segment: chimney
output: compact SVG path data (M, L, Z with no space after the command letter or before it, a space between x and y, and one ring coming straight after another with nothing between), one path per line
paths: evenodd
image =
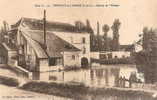
M98 47L98 51L100 51L100 33L99 26L99 22L97 22L97 39Z
M44 14L43 23L44 37L44 49L47 49L46 40L46 10L44 10Z
M99 30L99 22L97 22L97 35L99 36L100 31Z

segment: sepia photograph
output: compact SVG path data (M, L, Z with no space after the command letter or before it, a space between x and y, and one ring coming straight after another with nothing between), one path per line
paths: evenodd
M136 1L130 0L62 0L59 1L55 0L1 0L0 3L0 80L0 100L157 100L157 15L156 11L157 7L157 1L153 0L140 0Z

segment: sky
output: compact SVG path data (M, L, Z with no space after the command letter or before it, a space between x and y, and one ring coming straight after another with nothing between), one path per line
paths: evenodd
M111 27L113 22L117 17L120 21L121 23L120 32L119 30L120 38L120 43L123 44L129 44L135 42L133 41L138 41L139 37L137 36L142 33L142 30L144 26L153 27L153 28L157 28L157 0L105 0L55 0L0 0L0 12L1 12L0 16L0 20L1 26L3 20L7 21L10 25L16 23L21 17L25 17L42 19L43 17L43 10L46 9L47 13L47 20L52 21L56 21L74 24L74 22L79 20L83 22L85 22L88 18L91 24L91 25L95 32L96 32L96 26L98 20L99 22L101 27L105 24L107 24ZM91 5L100 4L115 4L120 5L117 7L110 7L112 6L106 7L57 7L51 6L54 4L93 4ZM50 7L35 7L35 5L50 5ZM110 30L108 34L110 35L108 36L112 36L112 30ZM101 33L102 35L102 31L100 31ZM101 28L99 29L102 30Z

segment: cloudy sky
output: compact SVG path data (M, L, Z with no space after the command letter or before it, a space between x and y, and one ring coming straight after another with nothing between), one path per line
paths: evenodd
M96 31L96 22L99 21L101 26L104 24L109 24L107 25L111 26L115 18L119 18L122 24L121 23L120 34L120 42L123 44L128 44L138 40L138 34L140 34L144 26L152 27L156 28L157 26L157 0L105 0L55 0L0 0L0 13L1 11L0 18L0 23L4 20L6 20L9 24L13 24L17 21L22 17L26 17L35 18L41 19L43 16L43 9L47 9L47 19L51 21L57 21L71 23L73 24L75 20L80 20L84 22L85 22L86 19L89 19L92 26L95 31ZM91 5L100 4L116 4L121 5L118 7L110 7L112 6L106 7L54 7L53 4L93 4ZM35 7L35 5L50 5L50 7ZM112 35L112 31L110 29L109 35L111 36Z

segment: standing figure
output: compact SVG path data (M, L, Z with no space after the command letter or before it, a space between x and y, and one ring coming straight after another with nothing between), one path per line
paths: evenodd
M129 78L129 87L132 88L132 84L133 82L137 82L137 80L136 73L131 73L130 77Z

